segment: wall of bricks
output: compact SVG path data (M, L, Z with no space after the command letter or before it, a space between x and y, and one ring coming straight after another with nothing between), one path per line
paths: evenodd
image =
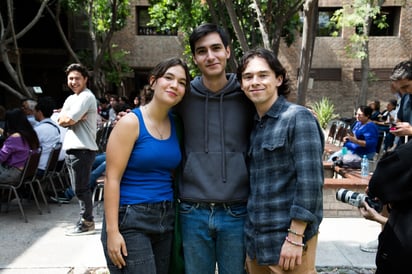
M342 81L315 81L312 89L308 91L306 97L308 106L324 97L328 98L334 103L336 111L342 117L351 117L358 104L357 99L359 95L361 82L353 80L353 71L361 67L360 60L349 57L345 52L345 48L353 31L349 29L344 29L341 37L316 37L312 66L314 68L342 68ZM412 20L412 1L398 0L386 0L384 6L402 6L399 31L399 36L370 37L369 44L370 68L388 69L391 70L398 62L412 58ZM279 57L287 69L292 82L296 83L297 75L296 69L299 65L299 57L301 45L301 41L298 41L291 47L282 46L279 53ZM390 91L390 83L388 74L388 81L376 81L370 83L368 93L368 102L376 99L381 101L381 106L385 107L387 102L394 97ZM347 4L351 2L350 0L319 0L319 7L342 7L342 3Z
M307 106L319 101L323 97L329 98L335 106L336 112L342 117L352 117L358 104L357 100L360 90L360 81L353 81L353 71L360 68L360 60L349 58L344 49L353 30L344 29L342 37L316 37L312 68L342 68L342 81L315 81L312 89L307 91ZM132 11L125 29L115 34L114 41L130 52L127 61L135 70L140 71L149 70L162 59L173 56L180 55L182 51L182 42L180 36L144 36L136 34L136 21L135 6L148 4L148 0L131 0L131 7ZM400 22L400 36L382 37L370 37L369 47L370 51L370 67L391 69L399 62L412 57L412 9L412 1L400 0L386 0L384 5L390 6L397 5L402 6ZM291 79L292 87L292 93L290 100L296 99L297 68L299 64L301 42L299 39L293 46L288 47L282 43L279 53L279 58L287 70ZM368 101L379 99L383 108L389 100L394 98L390 91L390 81L376 81L369 84ZM342 7L342 3L348 4L351 0L319 0L319 7Z
M118 44L124 49L130 52L127 58L127 61L130 66L137 70L150 70L155 65L163 59L176 56L180 56L182 52L182 48L181 37L177 36L163 36L137 35L136 14L135 6L148 6L149 4L147 0L131 0L131 12L125 28L115 34L113 38L113 41Z

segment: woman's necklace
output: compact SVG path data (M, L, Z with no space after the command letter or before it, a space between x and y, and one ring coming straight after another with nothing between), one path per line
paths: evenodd
M160 140L163 140L164 138L162 133L155 124L151 118L151 117L147 108L148 107L144 107L145 111L147 115L147 117L149 120L152 126L154 127L160 138Z

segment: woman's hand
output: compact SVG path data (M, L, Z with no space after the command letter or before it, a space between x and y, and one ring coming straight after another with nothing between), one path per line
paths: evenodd
M108 254L110 258L114 265L115 265L120 269L127 265L125 261L124 258L128 255L127 252L126 244L123 237L120 233L121 232L115 232L108 234L107 235L107 248Z

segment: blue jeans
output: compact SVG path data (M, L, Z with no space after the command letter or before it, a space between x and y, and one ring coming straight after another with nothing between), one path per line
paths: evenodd
M119 211L119 229L125 241L128 254L125 258L126 266L119 270L112 262L107 252L107 243L106 222L104 218L102 228L101 239L108 267L111 274L121 273L126 274L168 274L173 236L175 210L172 202L165 202L150 204L141 204L120 206Z
M229 205L221 204L214 205L203 203L195 203L181 202L179 210L181 224L183 245L186 273L207 274L214 274L216 265L218 265L219 274L245 274L245 269L244 225L246 214L246 203Z
M80 149L82 150L68 150L65 158L67 166L72 187L79 201L80 207L80 214L82 218L88 221L93 221L93 212L92 195L91 191L89 187L89 181L92 165L94 161L96 153L95 151Z
M101 176L102 176L106 169L106 154L104 153L100 153L102 154L97 154L93 163L92 167L92 171L90 176L89 187L93 190L96 185L96 180Z

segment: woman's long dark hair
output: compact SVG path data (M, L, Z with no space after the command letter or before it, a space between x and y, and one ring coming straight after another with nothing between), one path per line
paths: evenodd
M5 120L5 133L9 136L15 133L19 133L22 137L24 141L29 145L31 149L37 149L40 145L38 137L35 131L25 115L22 110L18 108L14 108L6 111Z

